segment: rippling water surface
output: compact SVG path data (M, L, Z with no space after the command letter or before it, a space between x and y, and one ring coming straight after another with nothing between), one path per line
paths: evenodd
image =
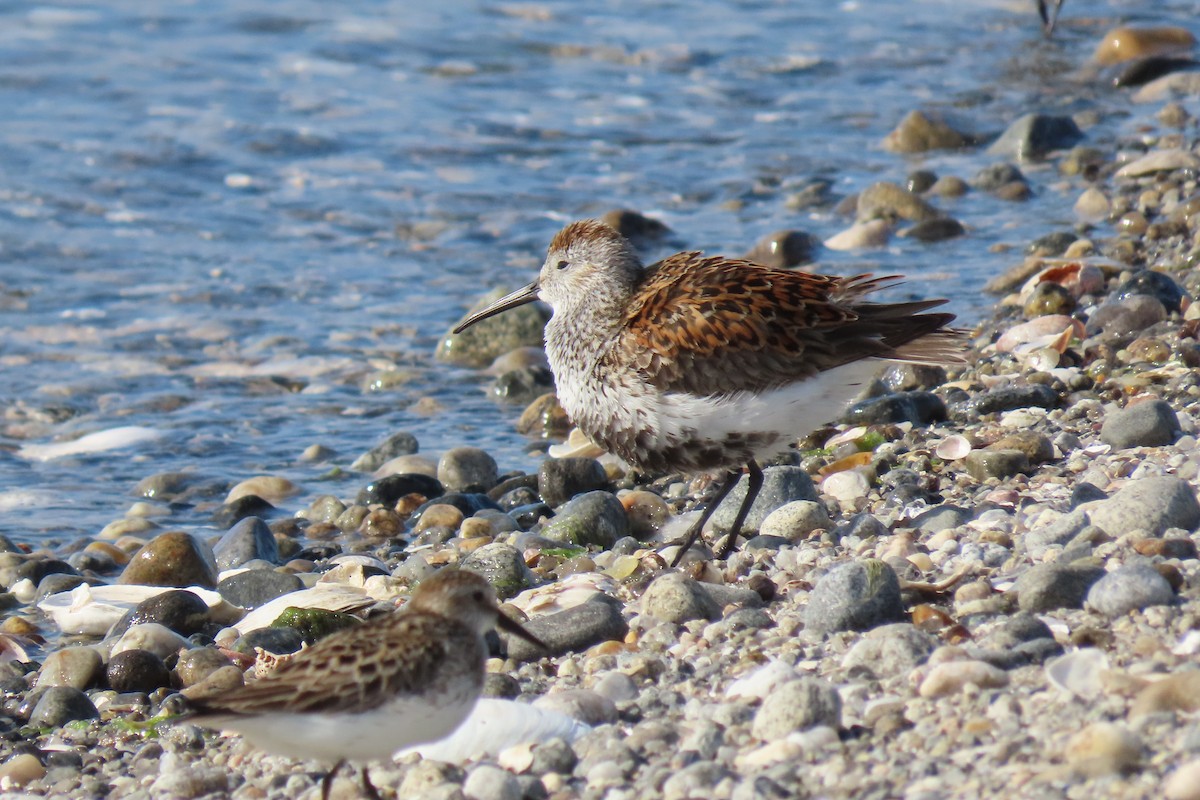
M386 2L363 4L214 0L204 3L0 4L0 378L0 531L24 542L92 535L126 510L137 480L163 470L191 470L220 484L262 473L287 475L310 490L352 495L363 478L320 484L331 465L302 465L298 456L314 442L336 449L338 466L397 429L413 431L429 454L464 442L485 446L510 470L537 463L510 424L518 411L487 399L480 375L431 361L436 339L485 288L529 281L548 239L564 221L629 206L663 219L688 246L737 253L773 229L800 228L825 238L849 224L830 210L790 211L787 197L821 178L840 196L920 167L967 178L992 160L979 150L910 160L881 151L879 141L909 109L937 110L970 131L992 135L1026 110L1102 111L1088 138L1101 145L1129 133L1113 110L1128 102L1074 76L1102 32L1121 21L1193 24L1190 2L1067 2L1056 39L1041 39L1032 2L678 0L674 2ZM942 206L970 228L970 236L933 246L900 239L882 253L824 253L819 267L828 271L899 270L915 277L919 294L945 294L968 321L989 307L981 284L1020 258L996 249L1071 225L1075 190L1057 189L1055 174L1033 167L1036 199L1016 208L978 194ZM38 460L39 445L123 426L151 429L141 444L106 452ZM371 376L386 371L404 376L396 387L372 391ZM178 509L167 524L203 522L200 508Z

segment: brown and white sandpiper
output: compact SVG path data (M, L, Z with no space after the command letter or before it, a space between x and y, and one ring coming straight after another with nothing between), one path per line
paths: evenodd
M260 749L289 757L317 759L334 764L322 781L322 798L327 798L334 775L346 761L363 762L388 758L403 747L435 741L451 734L470 713L482 690L488 651L483 635L497 626L544 648L541 642L500 611L492 588L479 574L446 568L419 583L404 609L330 635L286 661L265 676L219 698L190 702L196 713L186 720L205 727L236 731ZM367 796L378 797L363 764L359 773Z
M764 479L758 461L779 454L802 436L838 415L877 371L880 359L937 365L962 362L960 334L946 327L955 317L949 313L925 313L945 299L895 303L868 302L865 295L894 284L898 278L861 275L847 278L769 268L746 261L684 251L644 267L631 244L610 227L593 219L569 224L554 237L537 280L468 317L454 329L456 333L488 317L539 298L554 312L545 329L546 350L561 404L573 422L597 444L644 471L694 473L727 470L724 482L689 531L673 562L675 566L698 537L709 515L737 483L743 465L749 470L748 491L718 557L727 557Z

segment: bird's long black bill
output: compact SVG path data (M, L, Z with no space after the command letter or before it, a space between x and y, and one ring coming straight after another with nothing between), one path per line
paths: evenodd
M529 303L537 299L539 287L536 281L504 296L485 308L471 315L453 329L452 333L457 334L480 321L515 307Z
M497 619L497 627L502 630L517 636L538 647L544 651L549 652L547 645L535 636L527 631L523 626L508 617L504 613L499 613Z

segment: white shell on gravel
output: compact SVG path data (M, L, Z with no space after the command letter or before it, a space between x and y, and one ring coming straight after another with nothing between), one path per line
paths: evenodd
M195 646L194 644L170 629L158 623L141 623L130 627L111 648L110 657L129 650L144 650L164 658L183 649L189 649Z
M134 446L156 441L164 437L166 433L156 429L139 426L124 426L86 435L71 441L46 444L31 444L21 447L16 453L23 458L38 461L46 461L66 456L93 453Z
M731 683L726 691L726 697L734 698L764 699L785 683L798 679L799 676L795 669L783 661L775 659Z
M552 445L547 450L548 455L553 458L583 457L597 458L607 452L593 442L578 428L572 428L565 442Z
M39 609L49 616L64 634L103 635L127 612L144 600L173 589L169 587L134 585L90 586L83 584L68 592L62 592L50 595L37 604ZM233 609L217 592L193 586L186 589L200 597L212 609L220 607Z
M935 449L935 454L941 459L945 461L952 461L961 459L971 452L972 446L969 440L965 436L957 435L949 436L938 443Z
M1084 648L1053 659L1046 663L1045 670L1048 681L1059 689L1082 699L1089 699L1098 697L1104 692L1100 674L1109 669L1109 662L1105 653L1097 648Z
M1200 630L1191 630L1184 635L1176 646L1172 650L1173 655L1188 656L1200 653Z
M555 583L522 592L507 602L530 617L549 614L568 609L583 604L598 594L605 594L617 598L620 583L604 573L595 572L573 574Z
M543 743L558 737L569 743L590 730L589 726L563 714L510 700L494 698L480 698L470 715L451 735L439 741L407 748L396 753L397 759L415 752L424 758L459 764L475 759L496 757L501 752L529 743Z

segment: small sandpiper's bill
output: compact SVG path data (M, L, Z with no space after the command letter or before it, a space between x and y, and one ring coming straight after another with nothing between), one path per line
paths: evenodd
M546 348L560 403L573 422L593 441L643 471L695 473L726 470L725 481L688 532L672 564L676 566L699 535L710 514L737 483L743 464L749 471L748 491L718 557L727 556L762 484L759 461L781 453L799 438L837 415L876 373L880 359L934 365L962 362L961 334L946 327L955 317L949 313L924 313L946 302L942 299L895 303L868 302L864 296L894 284L899 278L862 275L847 278L770 268L746 261L682 251L645 268L630 242L602 222L587 220L569 224L554 237L537 280L468 317L454 329L456 333L490 316L540 298L553 312L545 331Z
M485 579L468 571L445 568L420 582L404 609L330 635L281 664L269 674L219 698L190 702L197 713L186 720L208 728L236 731L262 750L290 757L321 760L334 764L322 781L322 797L327 799L334 775L346 761L362 762L389 758L403 747L439 740L453 732L473 709L483 687L488 650L483 636L496 626L544 648L539 640L499 610L495 593ZM359 774L369 797L379 797L363 765Z

